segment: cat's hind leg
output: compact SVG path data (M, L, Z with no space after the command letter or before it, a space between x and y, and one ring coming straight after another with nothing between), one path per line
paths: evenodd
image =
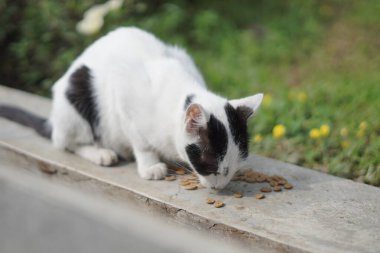
M109 166L113 165L118 162L118 157L116 153L112 150L98 147L94 145L82 145L84 146L79 146L75 148L74 149L74 153L81 157L94 163L98 165L105 166Z

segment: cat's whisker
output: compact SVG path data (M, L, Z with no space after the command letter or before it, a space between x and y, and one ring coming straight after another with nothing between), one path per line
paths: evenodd
M172 161L172 165L173 163L176 167L184 169L186 172L190 173L194 172L193 171L182 163L176 161Z

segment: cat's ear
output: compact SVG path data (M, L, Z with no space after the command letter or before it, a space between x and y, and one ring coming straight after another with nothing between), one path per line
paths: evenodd
M260 93L255 95L240 99L231 100L229 101L231 105L235 108L243 119L247 120L256 113L260 106L262 102L264 94Z
M199 129L202 128L206 128L207 122L207 115L205 111L201 105L195 103L188 106L188 107L186 111L185 118L186 132L191 135L196 135L199 133Z

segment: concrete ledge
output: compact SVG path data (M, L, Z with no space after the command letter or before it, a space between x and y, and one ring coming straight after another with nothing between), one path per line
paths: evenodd
M93 253L114 252L156 252L160 253L173 252L202 252L206 247L208 252L220 253L235 252L250 252L236 245L219 244L217 239L206 234L195 231L189 234L189 229L182 229L166 224L163 220L148 216L136 211L131 205L113 203L103 198L98 198L48 181L28 174L14 167L5 166L0 164L0 249L1 253L20 252L40 253L45 252L65 253L70 252L89 252ZM254 252L266 252L256 248Z
M224 208L216 209L207 205L204 200L214 194L205 189L194 191L185 191L176 182L156 181L145 181L138 177L134 164L125 164L111 168L101 168L70 154L54 150L49 142L39 137L31 130L0 118L0 159L2 164L24 169L29 172L60 184L68 185L118 203L127 202L167 217L169 221L184 224L197 229L215 233L226 241L239 241L248 247L263 249L267 252L380 252L380 189L370 186L335 177L281 162L257 156L251 156L250 161L254 170L270 174L284 175L296 188L292 190L268 194L265 200L256 200L254 196L264 184L248 184L240 182L232 182L226 189L214 196L226 203ZM46 116L50 108L49 100L0 86L0 101L21 106L40 114ZM245 197L241 199L232 198L232 193L238 190L244 192Z

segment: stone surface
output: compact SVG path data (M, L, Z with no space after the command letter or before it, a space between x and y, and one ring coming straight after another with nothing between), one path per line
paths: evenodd
M40 169L54 171L48 178L52 181L76 182L75 185L85 185L86 190L115 201L128 200L136 204L148 206L150 210L163 214L175 221L220 235L224 241L241 241L248 247L258 246L274 252L380 252L380 189L375 187L353 182L289 164L253 155L249 158L253 169L269 175L276 174L283 176L294 185L294 189L268 193L265 199L258 200L254 197L266 183L251 184L240 182L231 182L223 191L215 193L205 189L187 191L181 188L178 181L146 181L138 177L134 164L124 164L111 168L100 168L71 154L54 150L49 142L39 137L31 130L0 118L0 160L40 175ZM19 105L45 116L48 111L50 101L6 88L0 87L0 101ZM215 208L205 203L208 197L222 200L226 205L222 208ZM243 192L244 197L239 199L232 196L235 191Z
M71 252L89 252L93 253L120 252L202 252L206 247L208 252L222 253L233 252L249 252L233 245L220 245L216 239L195 231L193 233L170 226L151 217L144 216L134 210L124 205L120 206L105 200L101 199L72 190L23 173L19 169L0 165L0 252L4 253L19 252L39 253L46 252L64 253Z

